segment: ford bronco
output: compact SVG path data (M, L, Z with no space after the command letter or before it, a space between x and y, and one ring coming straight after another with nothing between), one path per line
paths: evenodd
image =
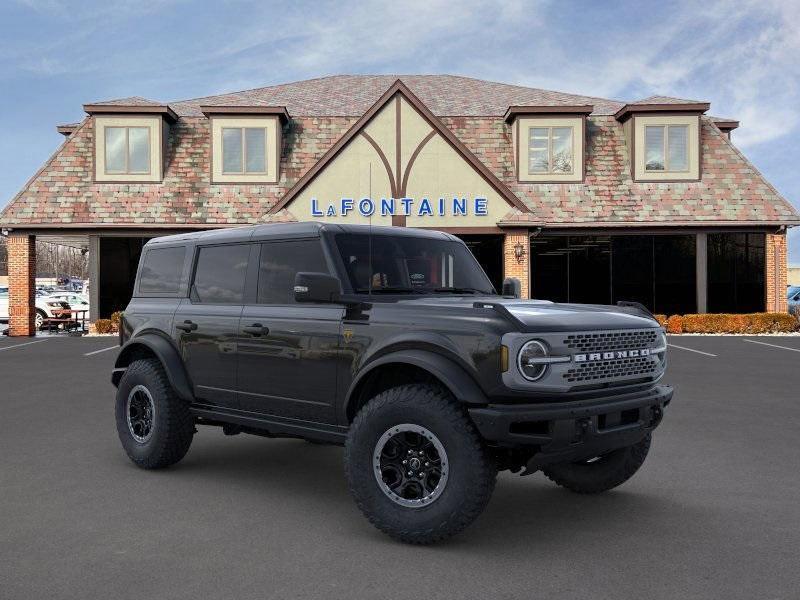
M311 223L284 223L175 235L150 240L143 249L132 298L121 323L120 350L111 380L116 387L116 427L129 459L145 470L176 464L187 453L198 426L216 426L229 435L245 433L344 445L344 464L349 487L360 510L378 528L398 540L419 544L437 542L462 530L477 518L491 497L498 469L529 474L540 471L555 483L577 493L594 494L621 485L641 467L673 389L660 383L666 367L666 338L663 329L644 308L631 302L615 306L558 304L517 298L518 282L507 279L499 296L465 244L451 234L416 229Z

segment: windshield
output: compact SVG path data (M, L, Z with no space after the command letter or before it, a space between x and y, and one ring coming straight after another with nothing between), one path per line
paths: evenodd
M347 233L336 235L336 245L345 265L351 286L356 293L419 293L495 294L493 287L470 251L461 242L422 237L358 234Z

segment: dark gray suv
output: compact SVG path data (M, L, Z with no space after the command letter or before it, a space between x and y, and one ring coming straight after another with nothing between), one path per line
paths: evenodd
M121 350L111 379L117 388L116 423L122 445L133 462L147 470L176 464L187 452L198 425L221 427L226 434L246 433L345 445L345 473L358 506L376 527L402 541L427 544L451 536L469 525L484 510L493 490L498 469L529 474L540 470L552 481L578 493L598 493L622 484L640 468L673 389L659 383L666 366L665 332L645 309L632 303L616 306L567 305L515 298L514 281L508 280L499 296L464 243L446 232L293 222L163 237L151 241L144 247L132 299L121 322Z

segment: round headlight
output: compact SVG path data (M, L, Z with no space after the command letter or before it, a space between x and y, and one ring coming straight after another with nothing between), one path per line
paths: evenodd
M539 379L544 375L547 368L547 363L541 361L548 357L548 351L546 346L540 341L533 340L528 342L522 346L518 355L518 366L521 373L528 381L535 381Z

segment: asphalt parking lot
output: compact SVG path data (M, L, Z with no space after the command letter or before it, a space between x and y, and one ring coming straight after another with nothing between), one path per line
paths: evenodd
M800 583L800 337L685 337L672 337L668 380L677 390L643 469L627 484L602 496L584 498L556 487L539 474L528 477L502 473L488 510L469 530L447 543L430 548L398 545L371 527L357 510L345 487L340 448L246 436L225 437L218 429L201 428L187 457L177 467L159 472L143 472L128 461L116 438L110 370L116 353L113 338L0 338L0 598L410 598L552 598L797 599Z

